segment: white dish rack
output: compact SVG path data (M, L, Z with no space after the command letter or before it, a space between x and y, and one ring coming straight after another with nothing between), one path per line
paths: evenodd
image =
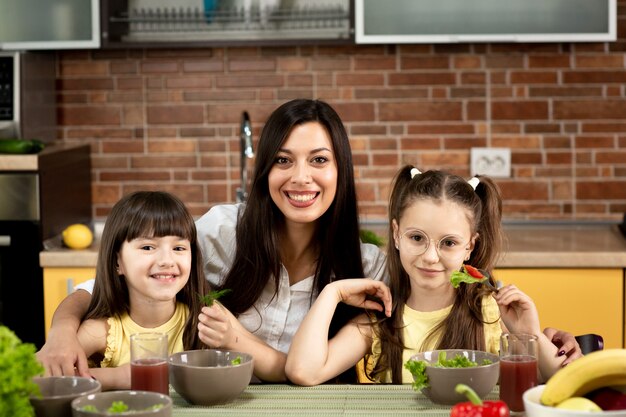
M130 0L127 12L110 18L111 23L128 23L128 32L121 40L130 42L226 40L288 39L346 39L350 37L350 23L349 0L250 0L205 2L201 0ZM215 3L213 8L204 8L207 3Z

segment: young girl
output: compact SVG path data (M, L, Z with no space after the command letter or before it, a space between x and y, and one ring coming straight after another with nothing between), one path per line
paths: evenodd
M390 201L389 216L390 221L388 255L389 289L383 283L370 280L345 280L329 284L321 293L294 338L287 359L286 372L291 381L304 385L314 385L325 381L353 366L364 356L368 359L365 373L370 380L377 382L412 383L412 376L402 365L414 354L421 351L448 348L475 349L497 353L501 331L536 334L540 343L539 367L543 376L548 377L560 367L566 357L557 355L557 347L541 332L536 308L531 299L514 286L507 286L494 293L483 284L461 284L457 289L452 286L450 279L452 273L461 269L464 262L486 271L491 277L501 246L501 198L496 184L487 177L474 178L469 182L457 176L438 171L420 172L407 165L396 176ZM335 308L341 302L385 313L385 317L373 318L373 314L363 314L342 328L336 336L328 340L328 327ZM383 305L369 299L377 297Z
M87 356L99 360L100 367L90 369L91 374L101 382L103 389L130 389L130 334L150 331L167 333L169 353L204 347L197 333L198 317L202 306L199 295L209 292L209 286L202 271L202 262L196 242L196 229L193 219L179 199L165 192L136 192L123 197L112 209L104 228L98 258L94 292L86 315L78 331L78 339Z

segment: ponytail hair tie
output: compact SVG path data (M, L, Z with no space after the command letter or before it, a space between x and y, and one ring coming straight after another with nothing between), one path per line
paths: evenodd
M481 180L477 177L474 177L467 181L468 182L471 187L472 185L473 190L476 190L476 188L478 185L480 181Z
M421 172L416 168L412 168L410 171L411 179L412 179L417 175L421 174Z

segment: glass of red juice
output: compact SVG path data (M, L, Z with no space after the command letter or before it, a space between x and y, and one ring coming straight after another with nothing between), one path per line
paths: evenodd
M510 411L524 411L524 406L522 398L524 391L537 385L538 381L537 353L538 347L538 340L537 336L528 334L502 334L500 344L500 399L508 404Z
M168 349L168 345L167 334L147 332L149 333L138 333L130 335L131 349L131 389L136 390L151 391L169 395Z

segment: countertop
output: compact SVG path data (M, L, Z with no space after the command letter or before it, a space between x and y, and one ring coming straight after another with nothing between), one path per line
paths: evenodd
M505 225L506 240L504 253L497 265L501 268L626 268L626 240L615 224L520 224L518 225ZM60 244L40 253L40 263L42 267L95 267L97 260L98 240L87 250L73 250L62 248Z

